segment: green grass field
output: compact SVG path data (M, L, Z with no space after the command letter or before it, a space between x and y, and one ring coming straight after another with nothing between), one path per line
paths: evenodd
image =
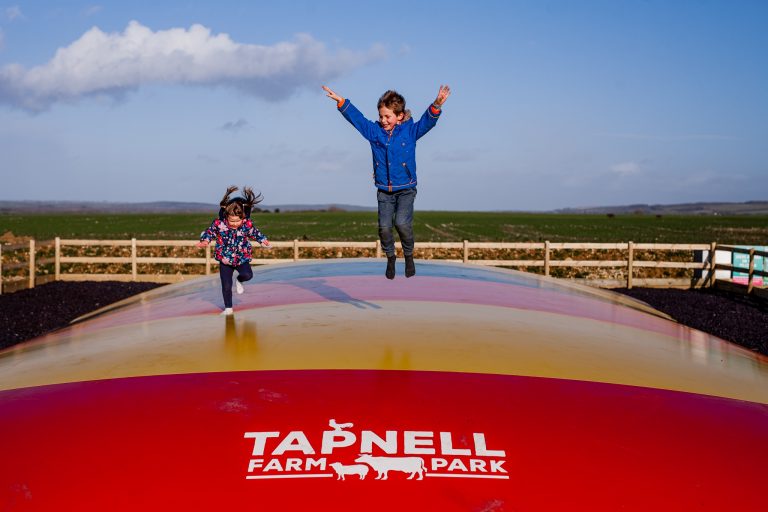
M714 241L723 244L768 245L768 216L683 216L619 215L615 216L476 212L416 211L414 225L417 242L453 242L465 240L476 242L537 242L547 240L554 242L621 242L632 241L640 243L708 243ZM28 215L7 214L0 216L0 235L9 240L8 231L17 237L32 237L41 241L55 238L122 239L197 239L200 233L213 220L213 215L187 214L128 214L122 215L88 214ZM376 212L335 212L302 212L260 213L254 216L255 224L274 241L300 239L322 241L373 241L378 238Z

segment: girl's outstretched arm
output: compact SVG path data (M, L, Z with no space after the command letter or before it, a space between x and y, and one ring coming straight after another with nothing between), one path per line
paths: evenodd
M200 241L196 245L201 248L206 247L217 235L218 231L219 219L214 219L209 228L203 231L200 236Z
M326 91L328 97L336 101L339 106L344 102L344 98L335 93L335 92L328 87L324 85L322 87L324 91Z
M247 221L245 225L246 230L245 234L249 239L257 241L261 245L268 248L272 248L267 238L251 221Z
M450 87L447 85L441 85L436 99L433 104L436 108L440 109L450 95Z

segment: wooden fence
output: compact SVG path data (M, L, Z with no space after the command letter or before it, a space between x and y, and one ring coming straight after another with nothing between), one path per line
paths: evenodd
M549 276L555 268L581 269L588 275L598 269L620 269L623 278L596 278L592 276L568 279L599 287L669 287L688 288L715 285L768 298L767 290L754 285L755 277L768 278L768 272L755 269L754 257L768 257L767 252L714 243L704 244L664 244L625 242L619 243L556 243L552 242L522 243L465 242L419 243L416 249L452 252L461 257L435 259L493 266L522 268L529 271L533 269ZM199 251L200 256L188 257L139 256L139 248L154 247L195 247L196 241L138 240L85 240L57 239L39 243L32 239L28 243L0 246L0 292L26 288L54 280L98 280L175 282L211 273L212 266L219 264L211 257L211 247L190 250ZM376 258L383 258L380 242L323 242L294 240L272 242L273 247L289 253L290 257L274 258L259 257L252 260L255 265L314 259L301 251L308 249L343 249L367 250ZM118 264L131 267L130 273L98 272L78 273L62 272L62 267L76 264ZM65 256L66 247L107 247L106 252L130 250L130 256ZM686 278L652 278L635 276L643 269L682 269L693 272L693 276ZM715 251L749 254L749 268L715 262ZM166 265L195 266L196 272L138 273L139 265ZM482 257L494 251L534 251L538 257L525 259L490 259ZM743 272L748 276L745 284L737 284L728 279L716 279L716 270ZM3 264L3 256L20 252L26 252L26 261ZM690 255L686 261L656 258L664 254L685 252ZM621 254L621 259L586 258L602 251L610 255ZM37 258L37 254L44 249L49 252L52 247L53 257ZM26 270L22 276L4 276L5 272ZM53 273L40 273L39 268L52 266ZM570 255L556 260L552 256L565 254ZM635 256L642 253L646 256L641 259Z

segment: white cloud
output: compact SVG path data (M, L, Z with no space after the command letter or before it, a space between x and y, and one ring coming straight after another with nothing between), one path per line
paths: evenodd
M92 5L87 8L83 11L83 15L87 17L93 16L94 15L102 11L103 7L100 5Z
M639 162L631 161L614 164L610 168L610 170L615 173L620 175L625 176L636 174L641 171L641 166Z
M221 126L221 129L225 131L235 132L236 133L240 131L249 127L248 121L242 118L241 118L236 121L230 121Z
M285 99L303 87L316 88L352 69L386 57L382 46L374 46L364 52L341 49L332 51L308 34L298 34L291 40L269 46L237 43L226 34L212 34L210 29L200 25L192 25L189 29L175 28L155 32L133 20L122 33L105 33L95 26L67 47L59 49L51 60L43 65L27 69L17 63L0 68L0 102L31 111L43 111L58 101L72 102L88 96L106 96L119 98L127 92L148 84L221 85L234 87L248 94L272 101Z
M13 6L5 9L5 15L8 20L12 21L18 19L24 19L24 15L23 15L19 6Z
M260 153L264 162L272 162L286 168L290 167L301 168L310 173L325 172L357 172L358 167L349 164L352 154L348 150L325 146L318 149L297 149L291 145L279 144L268 147Z
M681 176L676 180L669 180L671 185L676 184L681 190L688 190L692 188L710 188L713 190L723 190L732 186L743 187L748 188L750 178L746 175L738 173L728 173L727 175L716 172L712 170L703 169L696 172Z
M201 161L207 164L216 164L221 163L221 159L217 157L205 154L199 154L196 156L197 160Z
M664 135L637 133L605 133L597 135L615 138L633 140L644 140L668 142L703 141L722 141L737 140L737 137L726 135L716 134L696 133L672 135Z
M441 150L432 158L436 161L441 162L453 162L460 163L475 162L481 159L478 157L484 153L477 149L467 148L465 149Z

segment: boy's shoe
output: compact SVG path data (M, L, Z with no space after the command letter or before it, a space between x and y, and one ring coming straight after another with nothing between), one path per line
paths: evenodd
M414 260L412 255L405 255L405 274L406 278L412 277L416 273Z
M235 282L235 286L236 292L237 294L241 294L244 292L244 288L242 284L239 280L236 279Z
M229 316L233 315L233 308L225 308L220 315L223 316Z
M387 257L387 266L386 270L385 275L390 280L395 278L395 273L396 273L395 269L396 257L395 255Z

